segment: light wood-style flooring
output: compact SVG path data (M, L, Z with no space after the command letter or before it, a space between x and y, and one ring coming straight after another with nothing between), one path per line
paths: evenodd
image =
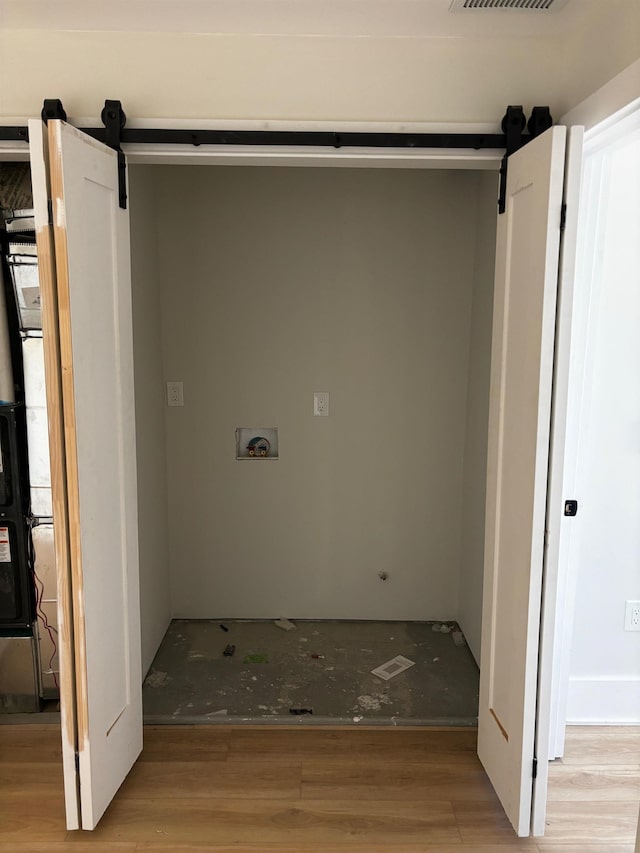
M0 853L84 851L123 853L202 853L206 850L251 853L256 851L358 853L550 853L633 853L640 794L639 729L570 729L565 759L552 765L546 838L517 840L475 755L475 730L357 729L286 729L198 727L146 727L145 750L94 833L65 831L59 734L55 727L0 725Z

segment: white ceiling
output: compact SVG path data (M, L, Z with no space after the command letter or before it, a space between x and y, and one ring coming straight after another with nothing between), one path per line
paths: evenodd
M0 29L10 30L23 29L86 31L113 31L317 35L355 37L473 38L494 36L524 38L563 35L580 26L605 0L568 0L567 5L556 11L486 10L455 12L449 10L451 0L0 0Z

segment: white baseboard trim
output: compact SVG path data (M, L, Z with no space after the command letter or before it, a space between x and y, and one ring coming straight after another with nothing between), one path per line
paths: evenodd
M591 679L585 678L577 679L571 678L569 685L567 716L567 724L598 724L602 725L613 724L640 724L640 678L630 679Z

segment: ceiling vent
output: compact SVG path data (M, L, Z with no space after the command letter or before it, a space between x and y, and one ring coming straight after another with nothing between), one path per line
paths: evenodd
M511 10L534 11L556 11L565 6L568 0L452 0L450 10L455 12L477 10Z

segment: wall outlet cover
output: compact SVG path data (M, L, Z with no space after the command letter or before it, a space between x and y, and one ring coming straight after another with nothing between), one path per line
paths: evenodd
M167 407L184 406L183 385L183 381L167 381L166 386Z
M625 607L625 622L624 631L640 631L640 600L627 600Z
M314 392L314 416L329 416L329 392Z

